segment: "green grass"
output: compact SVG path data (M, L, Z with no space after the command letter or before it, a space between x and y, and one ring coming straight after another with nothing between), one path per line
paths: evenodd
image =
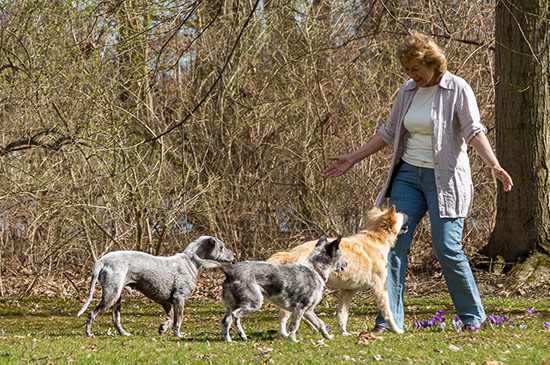
M162 307L143 297L123 299L122 318L125 329L133 334L129 337L119 336L111 324L110 311L98 318L93 327L95 338L83 337L85 316L75 317L81 302L45 298L0 299L0 363L211 363L215 364L250 363L300 364L362 361L369 363L483 364L487 361L499 361L505 364L537 364L550 363L550 329L544 329L542 322L550 322L550 297L537 298L488 299L484 301L487 313L508 317L518 324L525 324L525 328L504 324L475 333L457 333L449 322L443 331L419 330L412 327L414 320L430 319L436 310L447 309L446 318L454 318L454 313L448 299L409 299L406 303L406 332L402 335L388 333L358 345L357 333L373 326L376 310L370 297L357 298L354 302L348 328L354 335L349 337L337 336L332 340L323 341L321 336L303 325L298 332L299 344L279 338L275 332L277 325L277 309L272 305L264 305L263 310L244 317L243 324L249 338L245 343L232 331L234 342L230 344L223 341L219 332L219 321L222 315L220 303L188 301L183 326L184 338L176 339L169 333L158 335L156 331L163 318ZM336 333L336 320L334 316L335 298L329 296L316 311L331 328L331 333ZM536 312L529 314L526 308L533 308Z

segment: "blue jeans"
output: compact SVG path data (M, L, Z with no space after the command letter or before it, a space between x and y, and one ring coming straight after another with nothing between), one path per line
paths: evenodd
M433 169L414 166L402 161L391 188L390 206L395 205L397 211L406 211L409 217L406 224L409 228L408 232L400 235L388 256L389 263L388 268L387 286L391 308L396 324L403 329L404 315L403 299L408 255L415 228L427 211L429 212L433 250L441 266L451 298L454 304L456 312L464 324L481 324L486 318L474 277L467 259L463 252L461 243L464 218L440 218L439 214L437 194ZM376 324L388 328L380 312L376 319Z

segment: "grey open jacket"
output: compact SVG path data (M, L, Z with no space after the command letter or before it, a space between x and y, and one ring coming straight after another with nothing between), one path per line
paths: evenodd
M434 170L438 199L440 217L445 218L466 217L471 207L473 199L473 187L469 159L467 153L467 143L479 132L486 133L486 128L480 123L480 115L475 96L470 86L461 78L446 71L440 80L431 110L431 122L432 148L434 159ZM387 144L393 147L393 155L387 179L376 201L376 206L381 206L389 195L389 191L396 167L404 153L409 132L403 127L403 121L417 90L414 80L410 79L399 90L389 117L385 123L378 129L378 133Z

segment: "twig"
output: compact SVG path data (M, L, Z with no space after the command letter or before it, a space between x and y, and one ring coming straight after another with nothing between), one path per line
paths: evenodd
M79 290L78 286L77 286L66 272L63 272L63 274L72 285L75 289L78 293L79 291Z
M206 100L211 93L214 88L218 83L221 79L233 55L248 24L253 17L260 0L256 0L256 1L243 26L229 54L226 59L224 64L222 68L214 82L203 97L195 106L185 117L184 119L153 138L145 141L145 143L149 142L153 142L166 135L170 133L175 129L184 124L200 107Z

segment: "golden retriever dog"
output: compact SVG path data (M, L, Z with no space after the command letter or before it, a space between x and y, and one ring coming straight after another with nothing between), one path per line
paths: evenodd
M389 209L381 210L374 206L368 213L367 225L366 229L352 236L342 238L340 245L343 259L347 262L347 269L341 272L331 272L327 282L327 287L339 289L339 295L337 312L338 332L343 335L349 335L346 330L350 304L354 294L360 290L371 288L373 292L377 306L392 331L399 333L404 331L395 324L390 307L386 285L388 258L388 254L398 235L406 230L405 224L408 218L407 214L403 212L397 212L393 204ZM276 253L269 258L268 262L284 264L305 261L315 246L316 241L310 241L296 247L289 251ZM280 310L279 335L284 337L288 336L286 326L290 314L286 311Z

